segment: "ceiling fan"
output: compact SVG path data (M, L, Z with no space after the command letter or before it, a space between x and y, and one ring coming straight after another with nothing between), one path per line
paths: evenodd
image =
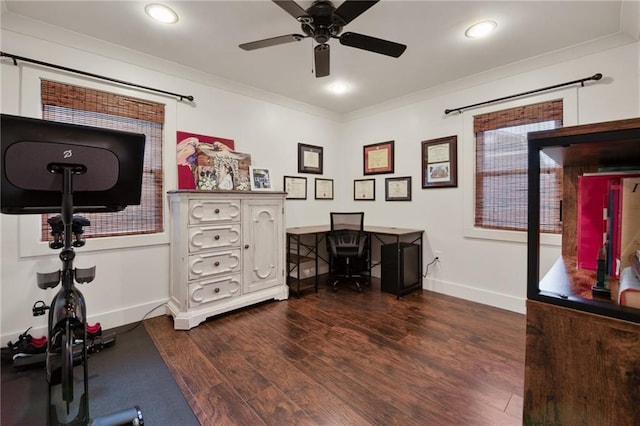
M330 75L330 46L326 43L332 38L338 39L342 45L361 49L397 58L404 52L407 46L397 43L361 34L350 32L340 34L344 26L352 21L378 2L379 0L366 1L362 0L346 0L336 9L329 0L317 0L306 10L292 0L271 0L301 23L301 28L304 34L291 34L240 44L239 47L245 50L252 50L297 41L310 37L318 43L314 49L315 74L317 78Z

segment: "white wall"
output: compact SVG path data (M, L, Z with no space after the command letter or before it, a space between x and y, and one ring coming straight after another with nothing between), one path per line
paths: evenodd
M0 40L3 51L196 97L195 106L160 97L167 107L166 159L172 165L176 130L233 138L238 151L252 153L252 164L271 168L275 189L282 190L282 175L297 175L297 143L324 146L324 178L334 178L335 201L314 201L313 179L319 175L308 175L308 200L286 202L287 226L327 223L328 212L335 209L364 209L368 224L421 228L425 229L424 263L432 260L434 250L440 250L442 260L430 274L424 287L523 313L526 288L526 245L522 242L497 241L466 237L465 216L470 214L466 200L473 181L473 164L466 160L473 147L465 129L465 118L474 111L444 117L443 110L602 72L606 78L602 83L567 93L573 102L568 111L578 124L639 116L640 106L638 43L473 86L463 82L445 91L421 94L422 99L389 109L352 114L344 123L331 113L255 91L176 65L52 28L5 16ZM168 298L168 239L166 234L153 239L136 239L125 248L116 248L119 244L90 241L77 255L77 266L97 265L97 280L82 287L88 306L89 322L100 321L106 329L135 321ZM35 273L58 269L57 253L46 249L28 230L35 226L34 218L0 215L1 258L0 309L0 332L3 343L33 325L33 335L45 335L46 318L33 318L29 311L36 300L50 301L53 293L36 288ZM157 99L157 95L146 94L29 65L14 66L6 59L1 64L1 112L37 116L34 106L33 76L55 74L58 78L108 90ZM459 188L420 189L420 141L457 134L459 149ZM376 176L376 202L352 202L353 180L362 177L362 146L394 139L396 147L395 174ZM384 177L408 175L413 177L413 202L384 202ZM543 267L549 267L559 252L557 246L543 249ZM175 169L166 168L165 190L176 188Z
M39 78L44 77L166 103L165 152L165 190L176 189L175 150L176 130L234 139L236 150L252 154L252 164L271 168L275 190L283 190L283 175L297 175L297 143L324 146L324 178L337 174L340 142L339 135L340 124L332 113L308 107L299 108L295 103L274 97L272 103L240 93L231 85L233 91L217 89L203 76L191 70L109 45L52 30L51 37L43 38L40 27L30 27L30 21L20 20L20 31L6 29L19 26L3 16L1 39L1 51L166 90L195 96L195 104L181 103L172 98L146 93L23 63L17 67L9 60L3 59L0 66L1 80L1 113L39 117ZM85 247L77 250L76 267L97 266L96 280L80 287L86 299L89 323L100 321L104 329L140 320L148 311L166 301L168 297L169 262L168 225L164 234L152 237L116 238L106 241L89 240ZM36 287L36 272L51 272L60 268L57 253L38 240L38 216L0 215L1 248L0 331L3 343L33 325L32 335L46 335L46 317L31 317L31 307L36 300L44 300L48 305L57 289L44 291ZM313 175L307 175L309 201L294 201L286 204L287 226L327 222L328 213L338 201L315 201L313 194ZM154 315L164 314L164 310L157 310ZM123 240L129 247L121 248ZM83 48L69 47L69 43ZM25 35L25 31L38 36Z
M640 116L638 42L581 58L469 87L464 81L458 83L466 89L444 91L420 101L387 111L372 110L355 114L344 126L342 136L345 141L345 158L353 158L354 167L344 168L347 181L361 178L362 145L395 139L395 174L376 176L376 203L350 202L348 208L364 208L369 224L392 224L403 227L426 229L424 261L428 263L434 258L434 251L441 251L440 261L435 268L431 268L424 287L456 296L521 312L525 310L526 286L526 235L513 236L473 230L474 145L472 127L473 115L490 110L499 110L522 104L557 98L564 98L565 125L582 124ZM458 136L458 188L421 189L421 141L452 135ZM602 81L583 88L573 87L490 106L468 110L461 114L444 115L444 110L489 100L590 76L599 72L605 76ZM384 202L384 177L412 175L412 202ZM544 246L541 253L541 273L545 273L559 256L559 239L550 238L556 245Z

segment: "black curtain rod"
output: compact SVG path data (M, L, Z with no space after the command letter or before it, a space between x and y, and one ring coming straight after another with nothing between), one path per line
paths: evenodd
M14 65L17 65L17 60L19 60L57 69L78 74L108 81L120 84L130 86L147 90L177 97L181 101L185 99L193 103L194 97L190 95L183 95L162 90L120 80L87 72L54 64L49 63L36 60L15 55L3 52L0 52L0 57L7 57L13 59Z
M456 108L450 109L445 109L444 113L448 114L455 111L460 112L463 110L479 106L498 102L535 93L549 90L561 87L580 83L583 88L586 81L594 80L595 81L599 80L604 76L600 73L595 74L595 75L581 79L546 87L516 94L495 99L474 104Z

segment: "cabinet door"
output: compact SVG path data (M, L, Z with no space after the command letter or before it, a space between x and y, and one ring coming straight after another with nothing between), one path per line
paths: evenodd
M282 200L243 200L242 228L243 240L243 294L282 284L284 267L283 261L284 257L284 244L282 204Z

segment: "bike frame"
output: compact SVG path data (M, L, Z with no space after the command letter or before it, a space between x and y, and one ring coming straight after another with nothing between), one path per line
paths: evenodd
M62 262L62 268L60 272L62 286L54 297L50 306L48 320L49 335L46 361L47 377L49 387L48 425L85 425L89 423L88 374L86 334L86 306L83 294L75 287L75 272L73 266L75 252L72 243L73 203L73 189L72 185L73 175L82 173L82 169L77 166L68 165L52 166L53 173L61 173L63 178L63 185L61 215L64 231L64 245L59 256ZM70 415L70 407L75 398L74 391L73 369L75 362L73 352L73 345L76 338L82 338L81 362L83 367L84 386L76 414L69 422L63 423L59 421L57 407L66 406L67 415ZM57 373L59 368L60 388L59 396L63 401L56 401L58 394L52 388L58 380Z

